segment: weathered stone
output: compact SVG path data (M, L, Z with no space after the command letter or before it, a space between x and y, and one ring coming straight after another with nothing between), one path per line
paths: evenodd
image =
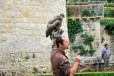
M52 48L51 50L52 40L51 42L50 38L46 38L45 33L48 21L54 17L55 16L61 13L65 13L63 14L66 15L66 4L65 6L66 0L5 0L1 1L1 0L0 5L0 29L1 27L0 34L0 59L3 61L0 61L0 69L5 69L10 71L10 74L8 71L7 76L26 76L31 75L29 74L33 72L33 67L36 67L40 73L41 70L41 73L50 73L51 71L50 55ZM68 39L66 23L66 18L64 18L62 26L63 31L64 29L64 33L63 35L67 37ZM70 56L70 51L67 51L67 55ZM6 74L4 72L0 72L0 76L2 74ZM33 58L33 53L35 54L35 58ZM11 70L14 70L15 73L11 72ZM20 71L24 71L23 73Z

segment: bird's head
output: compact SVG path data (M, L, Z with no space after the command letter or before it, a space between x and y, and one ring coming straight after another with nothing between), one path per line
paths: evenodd
M64 18L64 14L62 13L59 15Z

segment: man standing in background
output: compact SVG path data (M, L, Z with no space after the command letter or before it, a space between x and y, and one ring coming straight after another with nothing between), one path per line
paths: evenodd
M109 50L108 49L108 44L105 44L105 46L102 50L102 54L101 61L103 58L104 62L104 71L108 71L109 69L109 67L108 67L110 55L111 55Z

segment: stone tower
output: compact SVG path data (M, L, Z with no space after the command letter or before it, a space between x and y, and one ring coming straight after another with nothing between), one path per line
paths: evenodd
M27 76L35 72L39 74L45 73L49 73L51 72L50 57L51 47L52 43L50 39L45 37L45 33L48 21L54 17L54 16L59 14L63 12L66 17L66 0L0 0L0 29L1 27L0 34L0 75L3 76L4 73L4 76L23 76L21 75ZM68 37L67 32L66 22L66 18L64 18L62 26L62 29L64 29L64 36ZM70 55L69 53L66 54Z

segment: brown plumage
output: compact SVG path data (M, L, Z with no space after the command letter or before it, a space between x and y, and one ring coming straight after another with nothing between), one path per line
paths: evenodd
M46 36L47 38L50 34L50 39L52 40L54 36L54 32L56 32L60 30L62 31L63 34L63 32L60 28L62 24L62 21L64 17L64 14L60 14L60 15L55 16L55 18L54 18L48 22L47 28L46 31ZM60 32L60 34L61 34L61 33Z

